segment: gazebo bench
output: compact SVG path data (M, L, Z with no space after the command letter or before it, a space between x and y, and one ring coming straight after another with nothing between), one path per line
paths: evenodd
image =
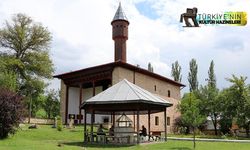
M151 133L150 137L154 140L156 141L161 139L161 135L162 131L151 131Z

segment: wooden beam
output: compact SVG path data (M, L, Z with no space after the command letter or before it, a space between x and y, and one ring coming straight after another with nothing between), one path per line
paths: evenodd
M133 84L135 84L135 69L133 72Z
M94 117L94 110L92 110L91 113L91 132L90 130L91 134L91 143L95 142L94 141L93 131Z
M92 85L93 91L92 95L95 96L96 91L95 90L95 81L92 81Z
M164 133L165 141L167 141L167 121L165 120L167 120L166 107L164 110Z
M86 127L87 121L87 117L86 119L87 115L86 116L87 113L85 109L84 111L84 142L87 143L87 137L88 139L87 134L88 134L87 131Z
M135 121L136 123L135 116L135 111L133 111L133 115L134 127L134 132L136 128L136 124Z
M115 126L115 112L113 112L112 115L112 122L114 128Z
M79 87L79 124L81 124L81 108L80 108L82 101L82 84L80 84Z
M65 105L65 124L67 124L68 120L68 108L69 94L69 86L66 85L66 98L65 102L66 100Z
M150 128L150 113L151 113L149 108L148 113L148 141L150 141L150 135L151 137L150 131L151 133Z
M139 133L140 135L139 130L140 132L139 127L139 108L137 111L137 144L141 143L140 142L140 136Z

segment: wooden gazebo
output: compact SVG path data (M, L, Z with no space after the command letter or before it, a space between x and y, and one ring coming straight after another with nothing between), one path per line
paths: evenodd
M88 142L86 124L87 117L87 113L92 115L91 116L90 143L94 143L94 136L95 136L93 131L94 117L95 114L109 114L113 117L112 122L115 127L115 114L122 113L126 112L127 115L136 115L136 130L137 138L136 143L139 144L140 142L139 130L140 124L140 114L144 115L148 114L148 134L150 138L150 114L160 112L164 112L164 138L166 142L167 138L167 127L166 118L167 116L166 111L167 107L173 106L168 101L155 95L128 81L125 79L110 87L104 91L82 103L81 109L84 109L84 143Z

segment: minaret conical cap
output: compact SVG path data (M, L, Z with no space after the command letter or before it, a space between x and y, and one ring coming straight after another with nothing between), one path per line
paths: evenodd
M121 3L119 3L119 6L112 21L112 22L118 20L124 20L128 22L128 20L121 6Z

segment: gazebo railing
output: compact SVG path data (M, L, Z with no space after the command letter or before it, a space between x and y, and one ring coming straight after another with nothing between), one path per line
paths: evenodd
M98 133L96 132L86 132L85 134L85 138L84 142L86 143L107 144L132 144L136 144L137 140L137 136L140 136L136 134L138 133L136 132L114 132L114 135L109 135L109 132Z

